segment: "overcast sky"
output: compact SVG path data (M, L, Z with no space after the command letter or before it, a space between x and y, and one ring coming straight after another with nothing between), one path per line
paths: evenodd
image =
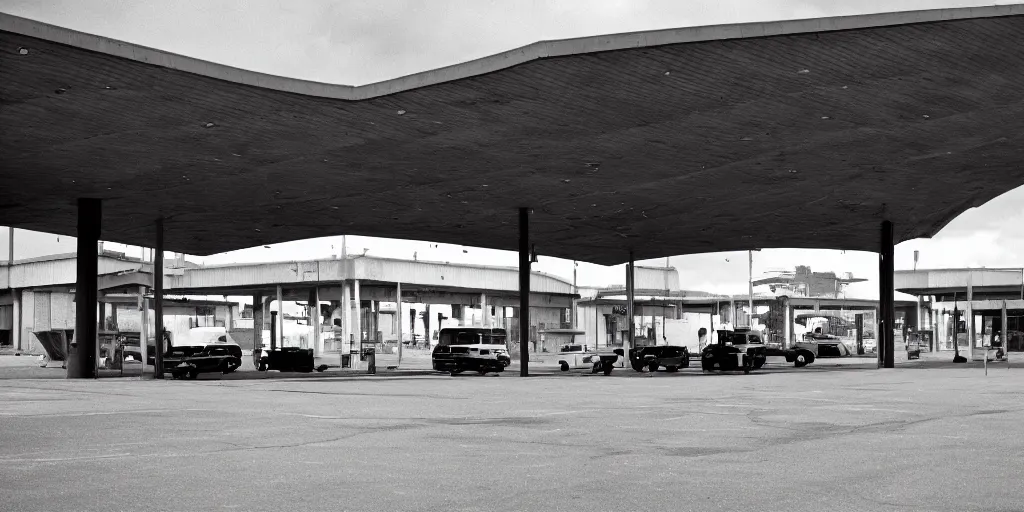
M217 0L179 1L141 0L0 0L0 11L78 30L251 70L309 80L356 85L370 83L489 55L541 40L689 26L1010 3L926 0L791 1L781 0L532 0L510 1L459 0L333 0ZM999 266L1022 267L1024 260L1024 191L1021 187L959 217L933 239L905 242L896 248L896 268L911 268L914 249L921 251L920 267ZM348 237L349 253L361 253L367 247L370 255L424 259L515 266L515 253L414 242ZM739 294L746 291L747 268L746 253L720 253L671 258L671 264L680 270L682 287ZM754 273L806 263L816 270L848 271L873 280L877 274L877 255L869 253L796 250L767 250L755 254ZM219 263L322 257L340 252L340 237L262 247L205 258L207 263ZM74 250L74 239L21 232L16 259ZM580 284L602 285L623 282L623 268L580 264ZM542 257L536 269L572 278L572 263ZM874 283L851 288L853 296L876 297ZM0 260L7 258L7 236L0 241ZM664 259L648 263L665 265Z

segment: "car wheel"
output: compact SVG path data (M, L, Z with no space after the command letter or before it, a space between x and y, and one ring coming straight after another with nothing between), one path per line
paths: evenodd
M569 366L567 362L561 362L560 365L560 369L562 372L566 372L569 371Z
M611 374L614 367L614 365L610 363L606 363L608 364L604 364L602 369L605 376L607 376Z
M636 371L639 372L643 372L644 368L641 363L637 362L633 363L631 363L632 368Z
M198 376L198 372L197 371L193 369L188 372L187 376L189 380L196 380Z
M754 363L754 369L759 369L763 367L766 362L766 359L756 359Z
M750 372L751 371L749 367L745 367L743 370L744 374L749 374Z
M678 367L674 366L667 366L666 369L667 372L676 372L678 371Z
M798 368L806 366L809 362L807 357L802 353L796 355L794 359L794 365Z
M481 369L477 370L478 375L482 375L480 376L486 375L487 371L486 369Z
M651 373L653 373L657 371L659 369L660 365L656 363L651 363L648 368Z

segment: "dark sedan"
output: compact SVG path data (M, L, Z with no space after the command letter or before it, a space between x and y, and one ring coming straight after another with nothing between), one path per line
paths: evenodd
M199 373L231 373L241 366L241 348L237 345L217 344L219 345L194 346L172 347L164 356L164 373L171 373L174 379L196 379Z

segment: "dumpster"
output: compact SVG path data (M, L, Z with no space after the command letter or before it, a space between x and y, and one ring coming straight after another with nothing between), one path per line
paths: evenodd
M46 353L47 360L52 361L66 361L67 357L69 344L73 338L74 330L49 330L47 331L37 331L33 333Z

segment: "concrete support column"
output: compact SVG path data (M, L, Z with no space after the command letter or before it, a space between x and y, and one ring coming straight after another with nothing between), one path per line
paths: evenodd
M792 316L792 308L788 299L784 299L783 303L784 311L784 330L783 328L784 335L783 348L789 348L792 344L792 327L793 323ZM710 338L710 332L709 334L709 340Z
M879 294L880 300L879 331L877 335L879 343L879 356L881 360L881 366L885 368L894 368L894 335L895 319L894 296L894 251L893 224L889 221L882 221L881 230L879 260Z
M481 293L480 297L481 311L481 325L485 328L490 327L490 318L489 311L487 307L486 294Z
M353 324L353 332L355 336L356 350L362 350L363 336L362 311L361 305L360 280L354 280L353 289L354 293L353 302L349 307L354 307Z
M635 347L635 266L633 252L629 251L629 260L626 267L626 284L627 302L626 306L627 312L627 324L629 329L624 352L624 364L628 359L630 350Z
M351 310L350 287L349 282L345 281L342 286L342 295L341 302L343 335L343 339L339 348L342 353L350 353L353 349L351 342ZM355 363L353 360L353 367L355 367Z
M1008 371L1010 366L1009 357L1009 340L1007 324L1008 324L1007 304L1005 298L1002 303L1001 316L1001 328L1000 341Z
M140 312L140 354L142 365L142 376L144 379L149 372L148 357L148 302L145 296L146 290L144 286L139 286L138 291L138 308Z
M973 308L973 272L969 270L968 274L967 291L967 303L965 309L965 323L967 332L968 356L969 361L974 361L975 330Z
M283 290L281 285L276 286L277 315L276 335L277 345L280 347L284 347L284 330L283 323L284 325L283 306Z
M77 277L75 298L76 304L76 325L71 352L68 357L67 378L92 378L96 377L97 325L98 248L102 218L101 203L99 199L79 198L78 203L77 251Z
M531 267L532 261L530 253L529 234L529 216L530 212L528 208L519 208L518 216L519 238L519 292L520 304L519 308L520 332L520 377L529 377L529 348L530 326L529 302L531 283Z
M23 349L22 344L22 323L22 310L21 291L16 289L12 289L13 300L12 309L12 346L15 350L19 351Z
M925 327L925 295L918 295L918 332L924 331Z
M154 248L153 277L154 305L154 323L155 331L154 348L155 352L154 357L154 378L163 380L163 357L165 352L163 337L163 289L164 267L164 227L163 218L158 218L155 224L156 236Z
M396 283L396 329L398 341L398 364L400 367L403 354L403 334L404 330L402 298L402 293L401 282Z
M374 327L372 335L374 342L378 341L377 334L380 330L380 301L371 301L374 317L374 321L373 323Z
M264 345L262 334L265 321L264 308L264 299L262 294L257 293L252 296L253 304L253 349L255 355Z
M311 307L310 318L310 322L313 328L313 343L314 355L318 356L322 355L323 351L321 332L321 325L319 299L319 287L314 287L310 292L309 303Z

